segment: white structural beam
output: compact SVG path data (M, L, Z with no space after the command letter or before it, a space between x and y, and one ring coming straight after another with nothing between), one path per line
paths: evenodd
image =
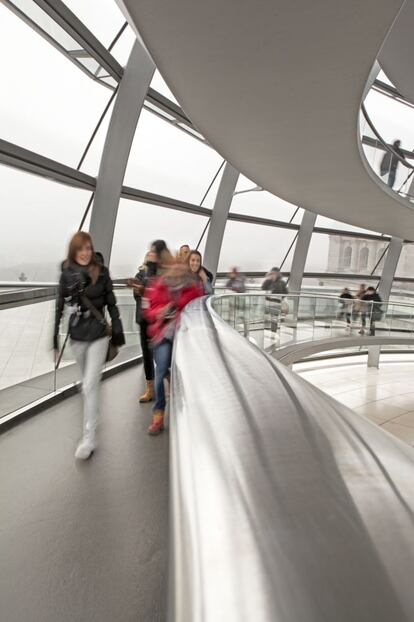
M110 122L104 147L97 181L95 198L92 211L90 230L96 249L103 253L105 261L109 263L116 220L125 172L132 143L138 121L155 68L154 63L140 42L136 41L133 47L121 81Z
M226 163L217 194L209 227L204 257L204 264L215 276L217 271L222 243L226 224L239 173L231 164Z
M296 243L295 248L290 275L289 284L289 289L291 293L300 292L302 284L303 276L307 257L314 226L317 216L315 213L305 210L303 216Z

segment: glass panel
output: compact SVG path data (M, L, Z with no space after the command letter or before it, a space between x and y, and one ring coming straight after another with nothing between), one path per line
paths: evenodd
M125 21L125 19L114 0L64 0L69 9L76 15L95 36L98 39L108 48Z
M200 202L213 177L223 159L215 151L143 109L133 143L124 182L128 186L135 187L197 204Z
M335 220L319 215L318 214L316 221L315 226L318 227L334 229L362 233L373 234L382 235L374 231L364 229Z
M9 281L17 282L22 273L28 282L56 282L60 262L65 256L67 243L71 235L78 227L90 197L90 192L55 183L8 167L0 166L0 203L7 212L7 220L0 229L0 282Z
M414 243L408 243L403 245L400 257L396 270L396 277L407 277L412 278L414 275Z
M123 66L125 66L129 57L131 50L136 38L134 33L130 27L128 26L123 33L111 50L111 53L119 63Z
M244 271L250 271L267 272L271 267L280 265L295 236L296 232L279 228L228 221L226 227L220 259L219 270L227 272L231 266L237 266ZM293 254L292 249L282 270L289 270Z
M150 243L156 239L165 239L171 251L175 252L182 244L189 244L192 248L196 245L207 220L206 218L161 207L128 200L121 199L116 225L111 262L111 270L113 278L122 278L134 276L145 255Z
M52 352L52 329L54 313L54 301L47 301L34 304L0 310L0 418L52 392L54 388L54 366Z
M74 39L45 12L32 0L13 0L11 2L51 37L61 45L67 51L77 50L79 47L79 43Z
M3 95L0 100L0 136L4 139L72 166L76 166L91 134L108 99L108 90L90 79L71 62L56 50L44 39L4 6L0 4L0 53L3 58L12 58L13 62L3 63L2 70L3 86Z
M169 99L178 104L178 103L174 96L172 92L167 85L165 81L161 75L158 69L156 69L151 83L151 87Z
M392 143L395 139L401 139L402 142L401 147L411 151L414 146L414 108L405 105L376 91L371 89L366 98L364 103L368 114L372 121L376 129L384 140L388 143Z
M293 205L274 195L269 192L262 190L258 190L259 187L253 182L241 174L239 177L231 207L232 212L265 218L284 221L288 222L296 212L297 206ZM295 216L294 223L300 222L303 211L301 208Z
M318 233L313 233L306 264L305 271L310 272L350 273L354 274L369 275L375 266L388 244L388 241L374 240L337 235L329 235ZM377 268L376 273L381 269L381 265Z

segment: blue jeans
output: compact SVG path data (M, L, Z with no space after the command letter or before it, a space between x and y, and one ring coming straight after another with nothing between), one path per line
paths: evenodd
M168 375L171 364L172 356L173 342L169 340L164 340L154 348L154 359L156 364L155 375L155 394L156 400L154 406L154 410L164 410L166 403L164 385L164 380Z

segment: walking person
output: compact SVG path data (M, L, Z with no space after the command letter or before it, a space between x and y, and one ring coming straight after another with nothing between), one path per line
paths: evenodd
M362 314L362 327L359 334L364 334L366 326L366 319L369 314L370 317L370 330L369 332L370 336L375 336L376 322L381 320L383 314L382 305L381 307L382 300L380 296L377 292L374 287L371 286L367 288L366 292L362 298L363 303L366 305L364 310Z
M149 325L144 311L145 301L145 290L156 277L160 276L168 263L171 263L171 255L164 240L155 240L146 255L143 263L140 267L134 279L129 279L128 284L132 289L136 304L136 322L139 326L140 332L140 342L143 359L146 384L145 392L139 397L139 403L147 403L153 401L155 395L154 386L154 365L153 354L148 333L148 329Z
M83 410L83 436L76 449L75 458L87 460L96 448L96 433L99 416L99 399L101 375L108 351L108 325L104 319L105 309L108 310L111 320L111 339L114 346L122 346L125 342L122 324L108 268L99 263L96 257L91 237L88 233L81 231L73 236L70 242L67 259L63 264L57 295L54 334L53 343L56 357L58 357L59 345L59 329L65 304L69 307L69 322L68 329L72 351L81 370L82 378Z
M208 295L212 294L213 290L213 276L207 269L202 266L202 256L200 252L196 250L192 250L189 255L188 260L188 265L190 270L192 274L195 278L198 283L203 287L204 293Z
M342 318L345 316L347 327L347 332L350 333L351 331L351 317L353 305L354 298L349 289L349 288L345 287L342 291L339 298L340 310L340 317Z
M204 294L203 288L196 282L187 265L179 261L171 265L165 274L155 281L148 290L147 294L149 306L145 313L149 323L149 328L148 332L151 339L156 367L155 372L155 401L152 422L148 430L149 435L159 435L164 429L164 419L166 402L164 380L169 377L171 363L174 337L182 310L190 301Z
M229 273L227 281L225 287L231 290L236 293L245 293L246 291L245 281L245 277L241 274L237 267L233 267Z
M359 286L354 298L352 318L355 323L361 315L362 318L362 314L366 306L362 299L366 292L366 285L362 283Z
M273 296L266 296L266 300L269 312L270 322L271 338L274 339L276 335L278 327L278 319L282 312L282 305L283 297L288 294L288 287L286 281L282 278L279 267L273 267L267 274L262 284L261 289L270 293Z
M380 173L382 177L388 176L387 185L391 188L393 188L395 181L397 169L401 159L405 161L405 155L401 148L401 141L397 139L393 142L392 146L392 150L387 150L383 157L381 161L380 168Z
M177 256L177 259L183 263L187 263L191 250L189 245L187 244L183 244L179 249Z

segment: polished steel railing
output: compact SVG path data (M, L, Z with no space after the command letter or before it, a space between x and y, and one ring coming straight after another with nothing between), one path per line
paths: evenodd
M414 572L413 522L414 518L414 456L412 449L300 378L233 330L213 309L224 310L222 296L212 302L198 299L186 307L175 342L170 419L170 548L168 622L298 621L319 622L414 620L414 601L410 579ZM257 306L249 306L249 322L262 315ZM234 308L246 313L247 306L240 302ZM246 296L238 295L231 298L246 302Z

